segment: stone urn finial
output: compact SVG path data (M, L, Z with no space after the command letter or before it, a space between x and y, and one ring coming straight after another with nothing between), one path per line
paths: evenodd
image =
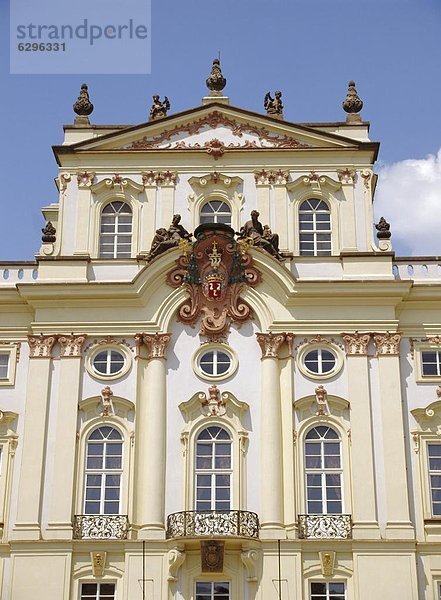
M82 84L80 94L76 102L74 103L73 108L74 112L78 115L74 120L75 125L89 125L90 123L88 116L93 112L94 106L90 101L87 84Z
M226 84L226 78L223 76L220 65L220 59L214 59L212 69L210 74L206 81L207 88L210 90L210 96L221 96L224 88Z
M381 217L379 221L375 226L377 230L377 237L379 240L384 239L391 239L390 225L385 219L384 217Z
M347 122L361 122L361 117L358 113L362 110L363 106L362 100L358 97L357 91L355 87L355 82L351 80L348 84L348 90L347 95L345 99L342 103L343 110L348 113Z

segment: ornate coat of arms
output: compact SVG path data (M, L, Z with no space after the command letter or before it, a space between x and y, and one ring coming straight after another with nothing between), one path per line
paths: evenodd
M252 264L252 257L247 253L250 243L247 239L235 241L233 229L227 225L208 223L199 226L195 231L196 240L192 245L185 241L181 244L182 254L177 261L177 266L168 274L167 281L173 287L184 285L190 297L179 309L179 320L192 325L202 316L200 334L211 339L218 339L227 335L231 321L240 324L252 318L252 308L239 296L246 285L255 286L260 280L261 274Z

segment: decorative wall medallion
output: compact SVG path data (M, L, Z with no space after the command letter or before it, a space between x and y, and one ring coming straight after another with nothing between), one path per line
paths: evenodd
M124 177L119 174L114 174L111 179L107 179L105 183L107 187L112 188L119 187L121 190L128 185L128 181Z
M190 297L179 309L179 318L182 322L194 325L202 316L200 334L214 340L227 336L231 322L242 323L253 317L251 307L239 296L246 285L256 285L260 280L261 275L252 264L252 258L246 251L246 247L235 241L233 229L227 225L207 223L199 226L195 232L196 240L189 249L183 249L183 253L176 263L176 267L167 275L167 282L173 287L184 285Z
M223 571L224 551L224 542L212 540L201 541L201 572L220 573Z
M216 385L214 385L209 387L209 395L207 396L203 392L199 394L199 398L202 404L202 412L207 416L223 416L226 412L225 401L218 388Z
M207 151L207 153L211 155L216 160L222 156L225 152L225 144L217 138L207 141L204 145Z
M333 577L335 558L335 552L331 551L321 551L319 552L322 570L322 575L325 577Z
M102 577L104 573L104 570L106 562L107 552L91 552L90 555L91 556L92 570L94 577Z

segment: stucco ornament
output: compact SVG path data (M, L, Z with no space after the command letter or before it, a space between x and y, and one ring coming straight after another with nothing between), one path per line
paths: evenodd
M327 392L323 385L319 385L315 390L316 401L317 405L317 416L324 416L328 414L327 405Z
M223 541L211 540L201 541L201 572L209 572L220 573L223 571L224 553L224 548L225 544Z
M202 404L202 412L207 416L223 416L226 412L225 401L221 395L219 388L215 385L209 387L208 396L203 393L199 394L199 398Z
M61 351L60 358L71 357L80 357L81 353L82 347L87 337L86 334L76 335L72 334L68 336L59 336L58 341L61 347Z
M343 333L342 336L344 342L346 354L349 355L367 355L368 349L369 344L371 337L369 333L359 333L357 330L353 333Z
M260 274L252 264L252 258L234 238L234 230L226 224L207 223L199 226L195 231L196 240L190 249L186 246L172 271L167 275L167 283L173 287L184 286L190 298L180 307L178 319L193 326L201 316L200 335L215 340L227 336L231 322L240 324L252 318L251 307L239 296L246 285L256 285L260 280Z
M54 345L57 340L57 336L51 335L46 335L41 334L40 336L28 336L28 341L30 352L30 358L52 358L52 349Z
M399 348L401 337L401 333L396 333L386 332L384 333L373 333L373 337L376 347L377 355L399 355Z
M102 389L101 393L102 403L102 409L101 416L106 417L112 416L114 413L112 401L113 393L110 387L106 385L106 387Z
M257 341L260 346L262 353L262 358L278 358L278 352L281 346L286 340L286 333L270 333L257 333L256 335Z

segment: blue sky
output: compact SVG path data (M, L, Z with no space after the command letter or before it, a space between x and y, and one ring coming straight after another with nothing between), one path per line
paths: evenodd
M296 122L344 120L345 115L341 108L349 79L355 79L359 94L364 102L363 117L371 122L371 138L382 142L379 167L408 159L423 159L430 154L436 155L441 145L441 59L440 54L441 0L258 0L185 0L152 1L152 71L150 75L9 75L9 17L7 0L0 0L0 58L2 137L1 152L3 217L0 222L0 259L5 260L30 260L39 247L43 221L39 208L58 199L53 179L57 172L50 145L62 142L62 124L73 122L72 105L84 80L88 83L95 110L91 119L96 123L139 123L147 120L152 94L159 93L170 98L174 113L200 104L212 60L220 49L223 70L228 80L226 91L234 105L261 112L264 93L269 90L282 89L285 106L285 119ZM399 242L397 250L406 253L406 242ZM382 206L387 210L387 201L382 198Z

